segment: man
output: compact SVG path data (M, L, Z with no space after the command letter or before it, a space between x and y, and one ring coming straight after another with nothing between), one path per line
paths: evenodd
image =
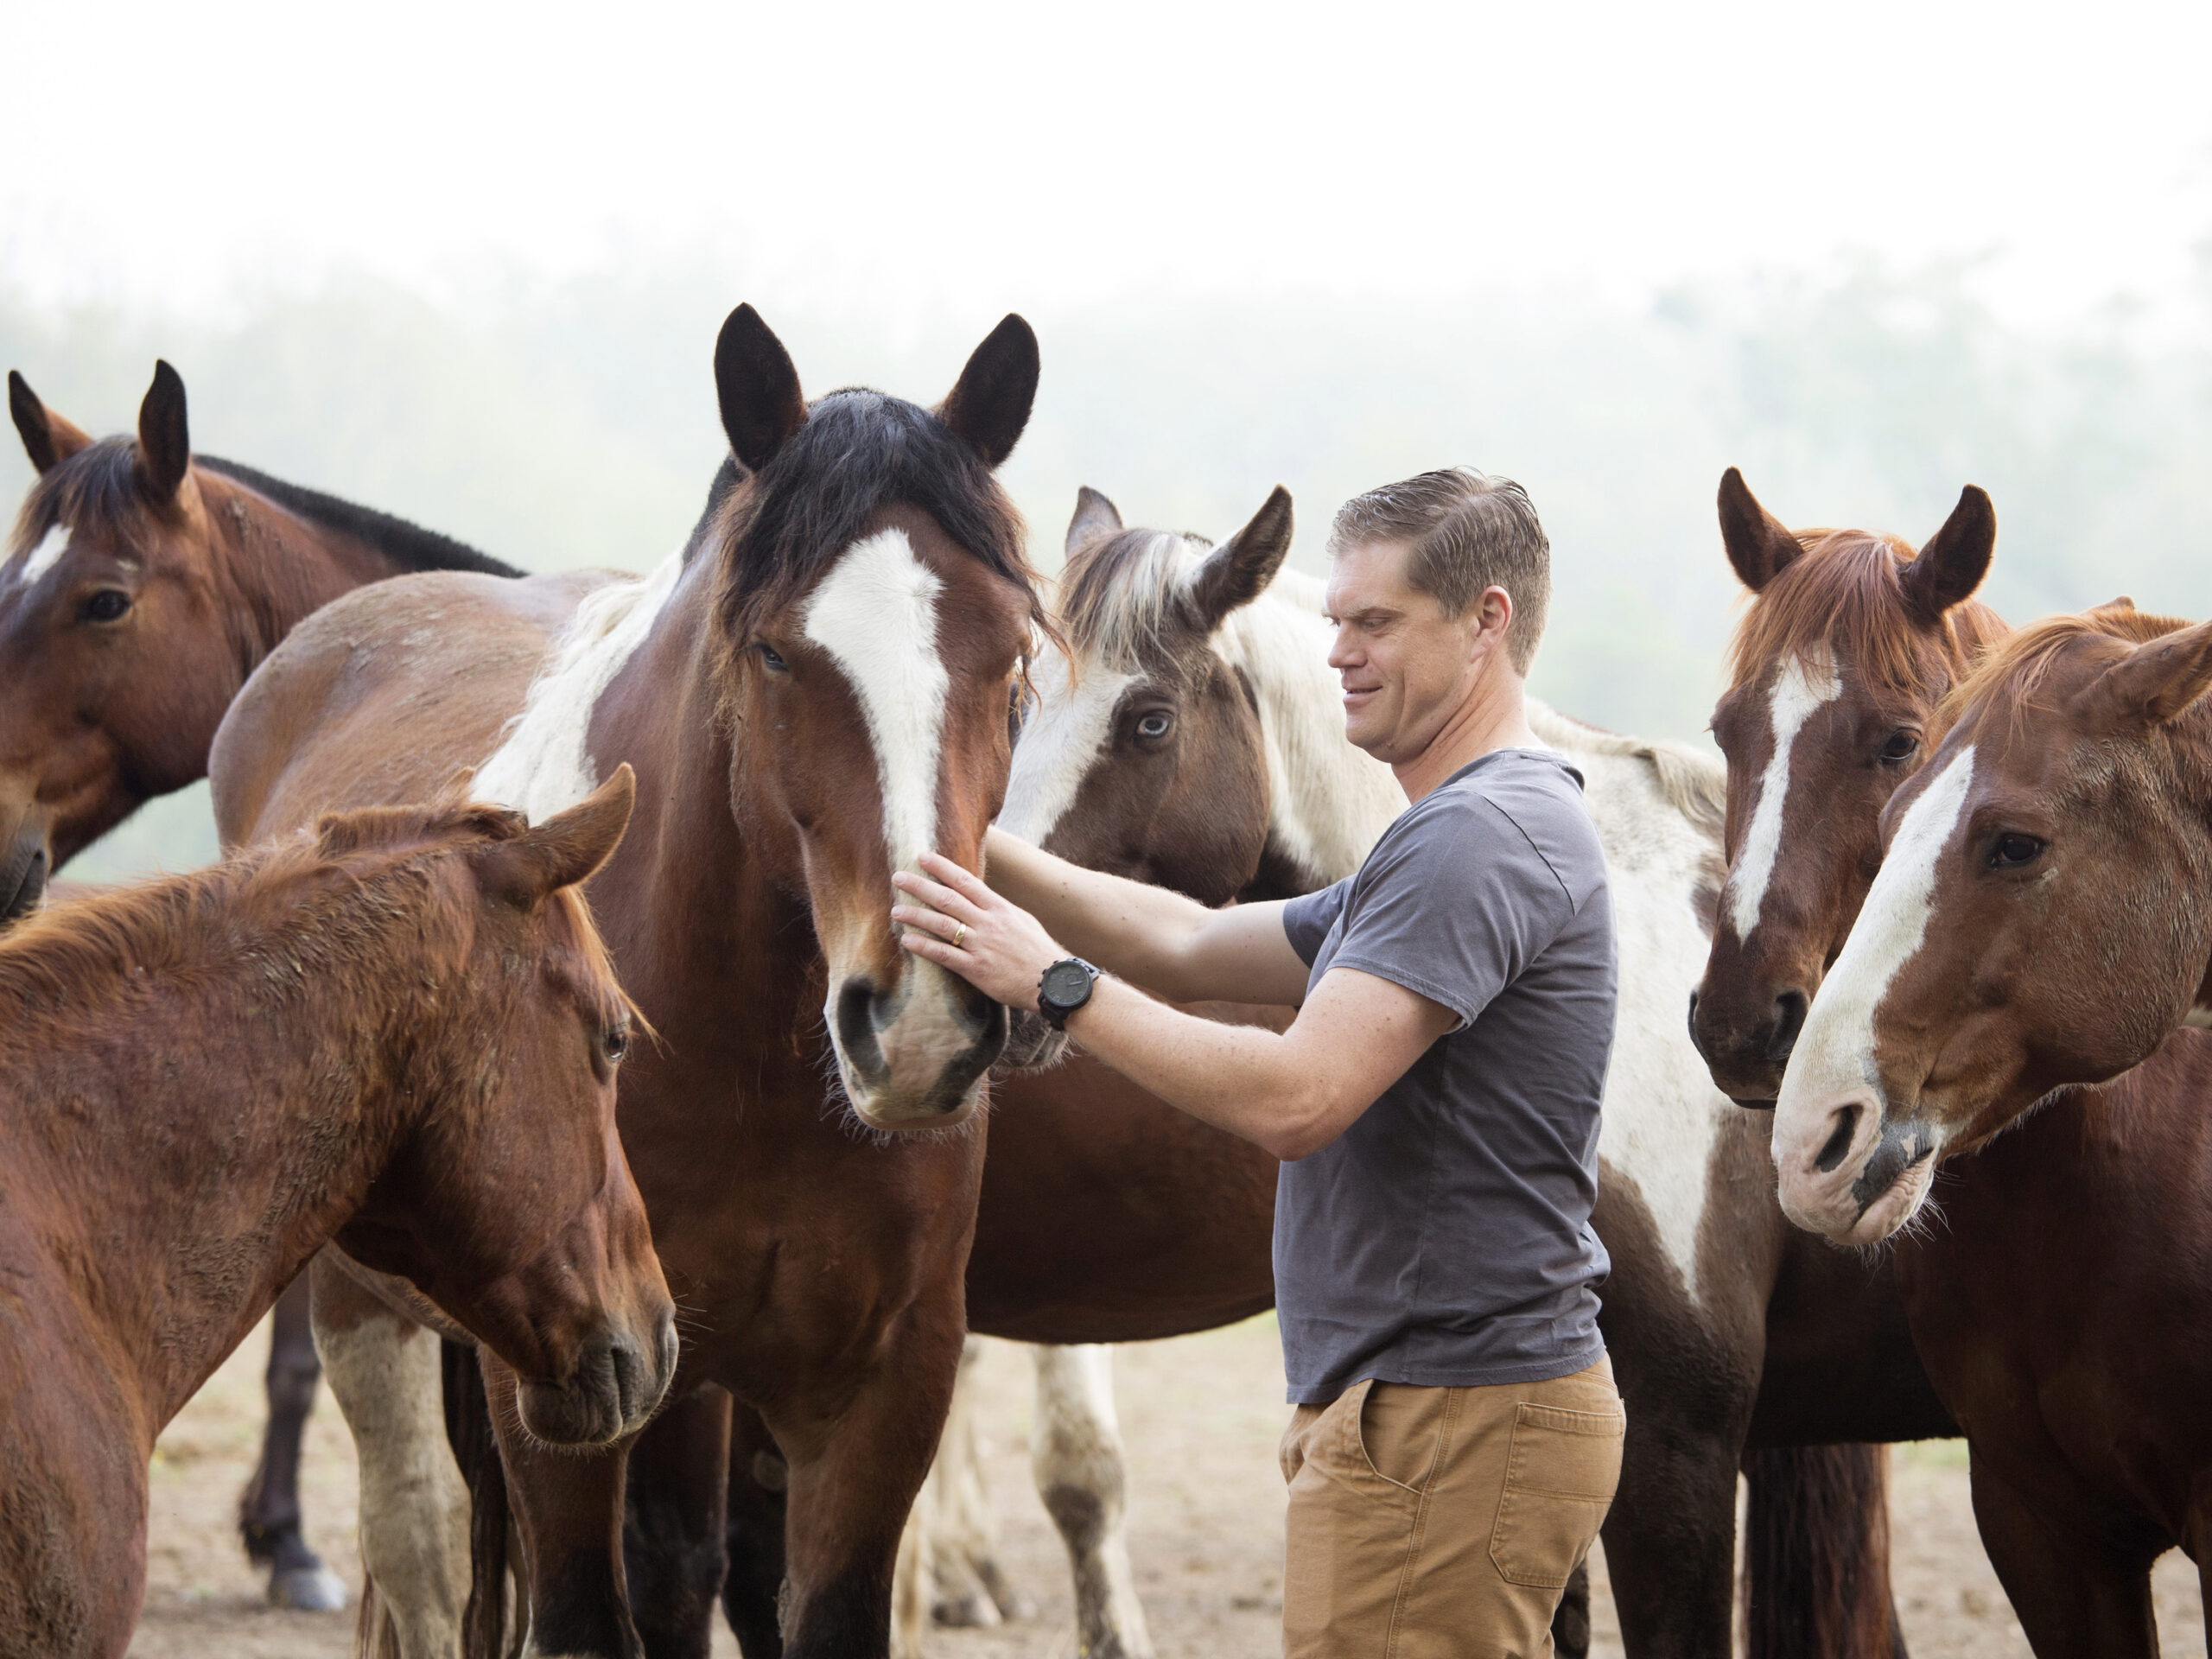
M1605 863L1573 771L1527 728L1522 689L1549 598L1548 546L1527 494L1510 482L1452 468L1378 489L1347 503L1334 524L1328 597L1350 741L1392 766L1410 804L1352 877L1302 899L1210 911L1175 894L1072 866L995 830L987 843L988 887L942 858L896 878L905 944L1010 1006L1038 1008L1097 1057L1177 1107L1281 1158L1274 1249L1278 1307L1294 1417L1281 1449L1290 1493L1284 1621L1287 1654L1403 1658L1551 1652L1549 1624L1562 1587L1591 1545L1618 1481L1624 1417L1595 1319L1607 1257L1591 1228L1599 1103L1615 1018L1614 947ZM1212 1023L1177 1012L1164 999L1299 1005L1287 1032Z

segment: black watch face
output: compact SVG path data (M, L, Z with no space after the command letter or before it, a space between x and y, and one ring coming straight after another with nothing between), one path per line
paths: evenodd
M1072 961L1062 961L1053 964L1046 970L1041 983L1042 998L1059 1007L1071 1009L1087 1000L1092 976L1083 967Z

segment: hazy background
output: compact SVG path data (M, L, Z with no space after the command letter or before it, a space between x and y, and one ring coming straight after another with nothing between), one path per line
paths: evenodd
M1736 595L1713 527L1713 486L1732 462L1784 520L1932 533L1968 480L1993 492L2003 529L1991 599L2016 618L2132 593L2144 606L2205 615L2212 445L2212 16L2204 7L982 7L785 10L156 7L0 11L10 68L0 167L0 361L95 433L128 429L158 353L186 378L195 447L411 517L528 567L650 563L689 526L721 446L708 362L721 318L750 298L789 344L810 392L857 381L932 401L1005 309L1037 325L1046 369L1034 423L1005 474L1050 568L1079 482L1107 490L1131 520L1224 534L1281 480L1299 500L1298 563L1316 569L1329 513L1345 494L1424 467L1465 461L1526 482L1554 538L1557 596L1535 689L1569 711L1624 729L1694 738L1702 731ZM195 862L213 850L202 790L149 810L72 868L88 876ZM3 433L0 496L18 499L30 474Z

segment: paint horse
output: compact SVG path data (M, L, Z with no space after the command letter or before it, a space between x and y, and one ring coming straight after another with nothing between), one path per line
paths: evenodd
M448 538L213 457L192 454L183 381L161 362L141 407L137 436L98 441L41 402L20 373L9 374L10 410L38 477L19 514L0 581L0 921L26 914L67 861L151 799L200 780L221 716L252 669L300 620L342 592L401 573L445 569L520 574ZM304 1543L297 1493L299 1445L318 1379L304 1279L278 1299L268 1380L270 1417L262 1461L241 1502L241 1527L250 1557L270 1568L272 1600L320 1611L345 1605L345 1588Z
M2148 1568L2163 1549L2190 1541L2189 1486L2209 1468L2202 1403L2212 1384L2212 1355L2202 1340L2145 1342L2145 1331L2212 1329L2212 1288L2173 1251L2172 1217L2204 1213L2212 1197L2212 1133L2195 1105L2212 1079L2212 1044L2183 1033L2116 1084L2060 1096L2003 1140L1953 1158L1938 1178L1945 1223L1897 1244L1897 1276L1929 1376L1969 1440L1976 1512L1990 1556L2038 1654L2154 1654ZM1733 563L1757 594L1737 638L1735 683L1714 722L1729 755L1735 858L1698 1021L1714 1049L1739 1057L1767 1053L1778 984L1812 1001L1789 1071L1827 1058L1817 1039L1834 1007L1854 1006L1846 965L1868 938L1894 937L1867 890L1887 798L1920 763L1961 677L2015 651L1998 619L1969 600L1993 552L1994 518L1985 496L1969 488L1949 523L1923 549L1857 532L1789 533L1765 515L1732 472L1723 486L1723 533ZM1772 1086L1738 1060L1731 1087ZM1760 825L1786 855L1765 860Z
M1006 1046L1005 1010L899 950L889 927L890 874L931 847L973 867L1006 785L1013 696L1040 610L1013 509L993 475L1025 428L1039 372L1034 334L1010 316L982 343L935 412L869 391L839 391L809 406L789 355L750 306L738 308L716 343L715 379L731 452L688 544L642 580L589 574L507 582L461 575L406 578L348 594L305 623L257 670L219 733L212 767L219 823L234 844L284 833L327 808L404 797L474 766L477 792L542 814L625 761L639 778L636 825L588 894L627 988L661 1037L627 1066L619 1103L622 1135L687 1325L674 1403L631 1450L549 1459L497 1423L526 1560L531 1639L542 1652L697 1651L725 1573L719 1481L699 1498L656 1484L655 1471L725 1465L730 1393L766 1421L791 1498L782 1608L773 1584L743 1614L791 1656L883 1655L898 1539L938 1438L965 1329L962 1284L982 1159L985 1074ZM409 1584L385 1583L408 1659L459 1644L438 1562L467 1555L450 1512L398 1477L442 1436L434 1392L393 1384L405 1327L357 1301L344 1343L323 1351L364 1459L364 1557L428 1566ZM638 1490L636 1573L621 1558L626 1471ZM332 1275L317 1268L318 1327Z
M1788 1227L1766 1196L1763 1127L1714 1093L1681 1028L1681 1001L1702 959L1718 869L1719 776L1694 752L1615 737L1531 706L1537 733L1580 767L1613 875L1623 969L1620 1023L1605 1107L1598 1226L1615 1262L1603 1317L1632 1419L1621 1494L1605 1526L1607 1560L1631 1654L1725 1652L1731 1638L1737 1468L1752 1449L1751 1629L1755 1653L1864 1654L1893 1650L1881 1461L1868 1450L1821 1443L1950 1432L1911 1352L1886 1272L1844 1262ZM1393 778L1344 742L1317 582L1278 569L1289 543L1287 500L1216 550L1195 538L1124 528L1109 501L1086 490L1071 527L1061 613L1073 658L1040 668L1001 823L1066 857L1217 901L1306 891L1351 869L1404 803ZM975 1327L1033 1340L1124 1339L1203 1327L1268 1303L1274 1162L1077 1061L1001 1088L969 1279ZM1123 1477L1103 1350L1041 1350L1034 1457L1040 1488L1076 1561L1081 1642L1090 1652L1147 1650L1119 1529Z
M615 1128L614 1080L631 1016L575 887L607 858L630 814L632 779L620 772L601 791L533 830L516 815L471 805L349 814L209 871L71 903L22 926L0 945L0 1650L43 1659L122 1655L143 1594L148 1463L157 1434L327 1240L409 1284L512 1370L520 1425L543 1442L587 1447L634 1431L659 1402L676 1367L674 1312Z

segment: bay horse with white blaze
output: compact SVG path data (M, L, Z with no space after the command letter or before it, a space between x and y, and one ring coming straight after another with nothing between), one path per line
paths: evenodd
M232 843L279 835L332 805L389 800L474 766L477 791L538 812L576 797L621 761L638 771L637 825L589 890L615 962L661 1039L627 1066L618 1103L624 1141L687 1322L676 1402L637 1446L549 1459L498 1422L528 1564L532 1640L542 1651L614 1656L702 1651L724 1562L719 1483L696 1511L655 1484L653 1470L726 1462L729 1391L764 1417L789 1473L788 1592L751 1609L752 1635L797 1656L884 1653L894 1551L940 1429L963 1339L962 1282L982 1157L984 1076L1006 1044L1005 1011L899 950L888 921L891 874L931 847L973 867L1006 784L1012 694L1040 612L1012 508L992 475L1025 427L1039 372L1034 334L1010 316L983 342L936 412L864 390L805 403L789 354L748 306L724 324L714 367L731 454L690 542L645 579L415 577L360 590L318 613L264 663L223 724L212 763L219 822ZM400 1326L359 1306L325 1357L363 1446L365 1557L448 1532L450 1513L367 1505L370 1474L437 1436L435 1401L385 1389ZM402 1619L403 1644L458 1644L448 1612L434 1603ZM626 1465L637 1486L635 1581L621 1560Z
M1535 706L1537 733L1581 767L1612 873L1621 938L1623 1005L1603 1131L1599 1227L1616 1264L1604 1296L1608 1342L1631 1406L1626 1472L1605 1532L1607 1555L1631 1654L1724 1652L1731 1637L1736 1470L1750 1446L1753 1474L1751 1628L1755 1653L1872 1654L1893 1651L1881 1463L1872 1452L1821 1443L1950 1429L1921 1376L1885 1274L1841 1264L1787 1227L1765 1195L1764 1128L1714 1093L1681 1028L1681 1003L1708 944L1703 923L1719 880L1717 770L1692 752L1602 734ZM1344 743L1317 582L1279 569L1289 543L1287 498L1272 502L1229 543L1124 527L1107 499L1085 490L1071 527L1060 613L1074 657L1039 671L1001 823L1067 857L1220 901L1304 892L1352 870L1404 801L1388 770ZM1001 1086L969 1278L973 1325L1033 1340L1123 1339L1202 1328L1269 1303L1274 1160L1188 1120L1080 1057ZM1036 1473L1077 1567L1079 1639L1091 1652L1148 1651L1120 1535L1122 1475L1103 1351L1040 1350ZM1826 1317L1831 1306L1854 1311L1850 1327Z
M143 1593L148 1462L157 1434L326 1241L406 1281L512 1368L528 1434L577 1447L634 1433L660 1401L677 1363L673 1310L615 1129L613 1079L631 1017L575 886L604 861L623 831L632 795L626 772L580 805L533 830L512 814L481 807L396 809L326 817L316 829L206 872L59 906L0 941L0 1649L25 1659L90 1659L124 1652Z
M10 411L38 478L20 510L0 573L0 921L26 913L69 859L149 800L200 780L221 716L251 671L301 619L344 591L396 575L447 568L512 576L520 573L446 537L191 449L184 382L162 361L140 407L136 436L98 440L44 404L18 372L9 373ZM278 1298L267 1381L270 1414L262 1460L241 1501L240 1526L250 1557L270 1569L270 1599L294 1607L323 1611L344 1605L345 1589L304 1542L297 1492L299 1445L319 1376L303 1277Z
M2212 1078L2212 1042L2183 1033L2114 1084L2063 1095L2005 1137L1955 1156L1935 1176L1943 1224L1897 1241L1896 1275L1929 1376L1969 1440L1975 1507L1985 1544L2037 1654L2155 1654L2148 1571L2158 1553L2191 1538L2188 1491L2212 1466L2201 1402L2212 1392L2212 1286L2174 1251L2173 1217L2212 1212L2212 1123L2200 1108ZM1730 760L1732 866L1696 1023L1732 1089L1772 1087L1778 984L1812 1001L1777 1111L1778 1145L1802 1066L1827 1065L1833 1010L1862 1006L1848 970L1866 938L1894 941L1898 929L1877 905L1891 874L1880 860L1882 810L1942 731L1945 699L1961 697L2048 624L2009 639L2000 620L1970 600L1994 550L1994 518L1986 497L1970 487L1947 526L1923 549L1856 531L1789 533L1765 514L1732 471L1722 486L1722 524L1732 563L1756 594L1736 640L1736 680L1714 721ZM1859 1243L1865 1211L1887 1191L1878 1177L1822 1230ZM1980 1015L2001 1017L2006 998L1997 976L1961 975ZM2055 1041L2065 1009L2054 1001L2038 1013ZM1804 1214L1784 1161L1784 1203ZM2193 1334L2146 1341L2146 1331Z

